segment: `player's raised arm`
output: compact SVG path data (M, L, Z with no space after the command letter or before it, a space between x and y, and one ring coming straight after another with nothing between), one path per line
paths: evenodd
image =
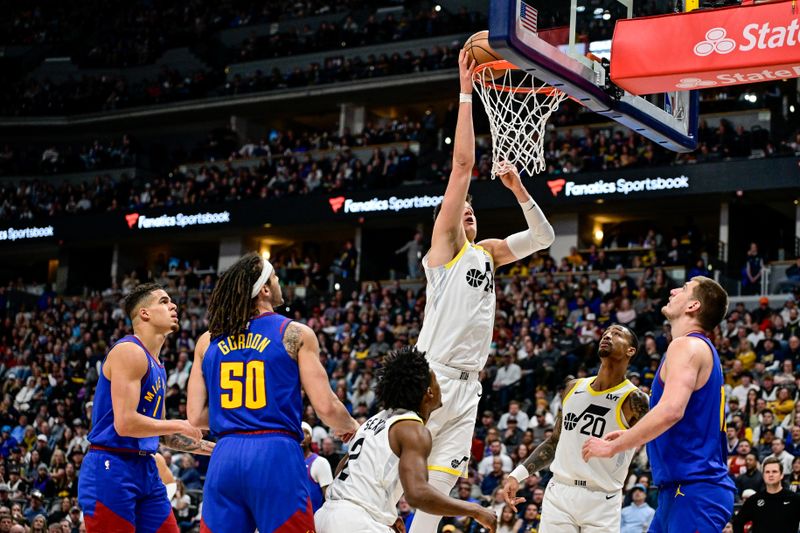
M319 360L320 348L315 334L308 326L292 321L287 327L284 337L284 346L289 354L297 359L301 383L315 411L321 420L332 429L337 436L347 441L358 428L358 424L350 415L331 389L327 374Z
M180 433L198 439L202 439L202 432L185 420L166 420L148 417L136 411L140 400L142 378L147 374L149 361L143 356L141 348L133 343L127 342L116 345L109 353L103 370L111 383L111 397L114 415L114 428L119 435L124 437L143 438Z
M443 200L433 228L431 248L428 254L429 265L433 267L443 265L453 258L467 240L462 222L464 216L465 204L475 161L475 142L472 118L472 76L475 66L474 60L462 49L459 55L459 70L461 95L455 135L452 168Z
M398 421L391 426L389 436L390 445L393 451L399 458L399 475L405 498L411 506L431 514L441 516L470 516L494 533L497 523L496 513L489 508L485 508L475 503L466 502L452 498L438 491L428 483L427 472L427 460L432 444L430 433L419 421Z
M487 239L478 243L492 254L494 260L495 268L529 256L539 250L549 248L555 237L553 228L538 205L534 201L523 184L518 173L513 164L505 163L500 178L504 186L512 191L520 205L529 229L511 235L502 240L498 239Z
M202 368L203 359L206 351L210 343L210 334L206 332L201 335L196 344L195 349L195 355L188 382L187 403L187 418L193 426L203 429L209 429L208 400L208 393L203 375Z
M643 416L630 430L614 432L606 436L606 441L592 437L583 445L583 459L587 460L592 457L610 457L622 451L640 446L658 437L682 419L691 396L697 385L701 370L711 354L705 345L690 337L680 337L673 340L667 350L665 366L664 392L660 401L650 412Z

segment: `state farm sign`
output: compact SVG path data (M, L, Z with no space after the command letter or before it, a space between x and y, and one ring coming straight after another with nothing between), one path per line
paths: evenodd
M610 77L617 85L634 94L647 94L680 90L687 90L800 77L800 21L793 11L791 1L718 9L700 10L683 14L622 20L617 23L612 44Z

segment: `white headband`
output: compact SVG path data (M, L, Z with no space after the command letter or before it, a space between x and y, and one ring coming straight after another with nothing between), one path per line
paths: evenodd
M263 263L262 272L257 280L254 284L251 291L251 298L255 298L258 294L261 289L267 282L270 277L274 271L274 269L270 262L266 259L262 257Z

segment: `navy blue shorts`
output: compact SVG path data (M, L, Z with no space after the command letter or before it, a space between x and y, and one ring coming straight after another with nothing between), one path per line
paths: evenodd
M311 533L315 532L313 513L306 480L308 475L301 447L295 438L279 434L258 435L234 434L220 438L212 454L204 486L201 533L253 532L257 528L260 533Z
M83 461L80 471L78 490L79 503L84 513L87 531L91 533L175 533L179 531L164 485L160 478L154 457L148 454L142 456L131 453L108 452L90 448Z
M689 484L667 485L659 486L658 507L649 529L649 533L720 533L733 514L734 498L734 491L717 483L707 482L694 482Z

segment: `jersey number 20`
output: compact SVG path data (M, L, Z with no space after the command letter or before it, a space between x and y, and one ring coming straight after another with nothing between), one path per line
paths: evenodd
M267 406L267 400L265 380L265 366L264 361L254 360L247 363L241 362L222 362L220 368L220 386L223 391L228 391L221 394L221 407L227 409L234 409L244 406L249 409L259 409Z

